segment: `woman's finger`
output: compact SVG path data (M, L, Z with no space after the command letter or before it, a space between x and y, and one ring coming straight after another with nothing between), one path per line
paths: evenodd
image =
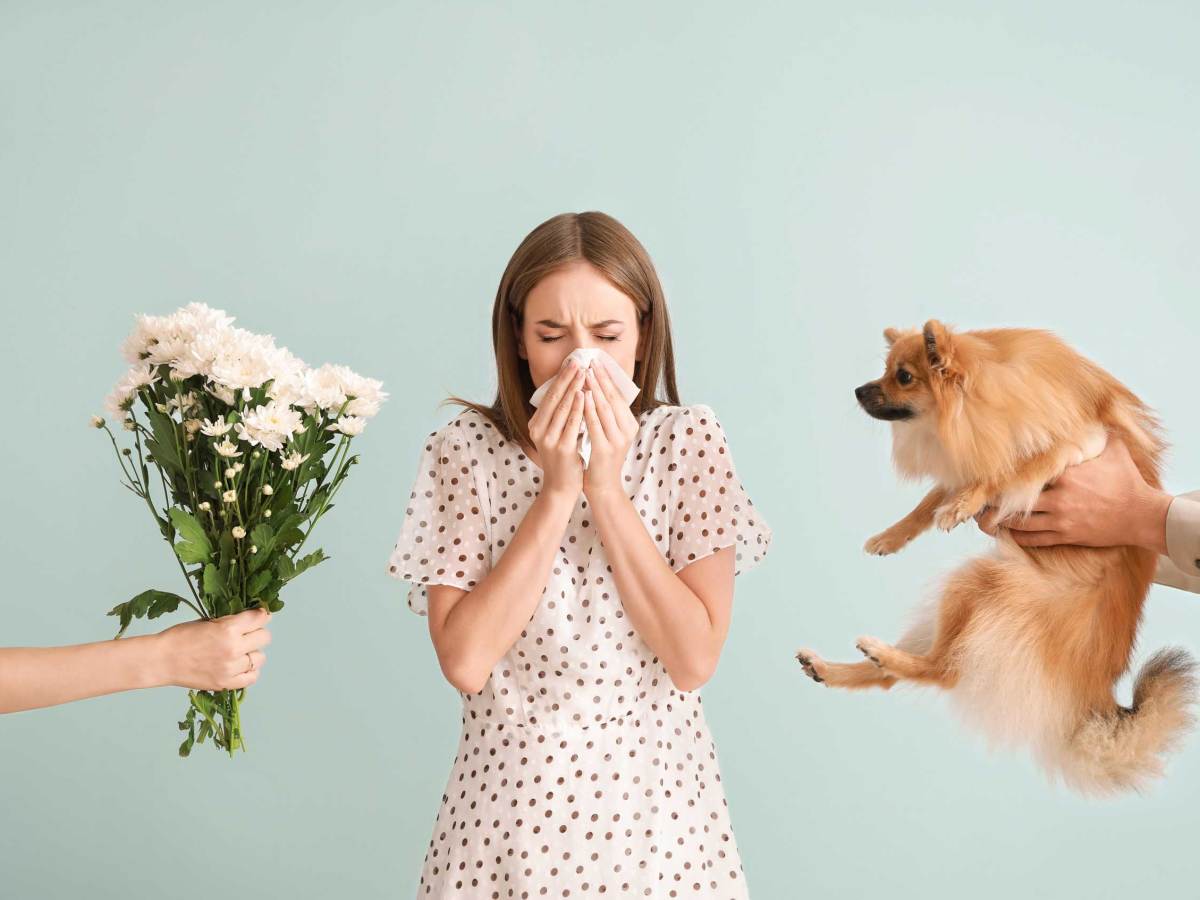
M1040 547L1051 546L1064 543L1063 535L1058 532L1049 530L1033 531L1025 531L1009 529L1012 538L1018 545L1026 547Z
M559 403L545 431L544 439L548 446L558 446L564 436L563 428L570 414L577 390L576 386L581 377L582 370L577 370L570 380L570 386L576 389L570 394L564 394Z
M543 410L548 409L552 411L556 410L575 382L574 376L580 371L576 360L568 358L555 376L551 385L541 403L539 409Z
M579 435L584 414L585 403L584 392L581 390L576 390L574 394L570 409L570 413L564 425L564 434Z
M604 430L605 439L615 445L622 434L613 411L613 407L606 390L601 382L607 376L607 372L598 376L593 370L590 374L590 380L594 402L598 417ZM608 385L612 387L610 380Z
M217 688L223 690L235 690L250 686L257 681L262 671L257 665L252 671L246 671L232 676L226 679L223 685Z
M267 628L260 628L260 629L250 632L242 636L238 648L239 651L246 652L256 650L266 646L270 644L272 640L272 634Z
M225 618L223 622L234 634L242 635L251 633L266 626L271 617L271 613L264 607L257 607L252 609L246 610Z
M584 418L587 423L593 446L599 441L605 440L603 430L603 426L597 414L595 396L595 391L585 389L584 396Z
M1027 532L1035 531L1054 530L1049 513L1031 512L1027 514L1011 514L1001 525L1009 530Z

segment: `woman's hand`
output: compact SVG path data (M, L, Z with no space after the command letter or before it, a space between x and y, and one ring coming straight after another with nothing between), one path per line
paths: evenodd
M1066 544L1097 547L1132 545L1165 553L1165 520L1172 496L1148 486L1134 463L1123 440L1111 436L1105 449L1099 456L1068 468L1053 484L1044 488L1029 517L1014 517L1003 523L998 522L995 508L987 507L975 517L981 529L995 536L998 526L1007 529L1017 544L1032 547Z
M583 382L581 370L574 359L568 359L549 390L544 400L529 420L530 437L536 448L544 475L543 491L561 493L575 500L583 487L583 466L578 451L578 439L584 406L582 393L579 389Z
M614 384L605 365L594 365L587 373L584 412L589 431L591 454L589 464L583 475L583 491L591 500L600 492L625 490L621 480L624 461L639 428L638 421Z
M267 626L272 614L260 607L217 619L189 621L168 628L155 636L163 662L164 682L171 685L204 690L231 690L245 687L256 682L265 663L265 654L262 649L272 640Z

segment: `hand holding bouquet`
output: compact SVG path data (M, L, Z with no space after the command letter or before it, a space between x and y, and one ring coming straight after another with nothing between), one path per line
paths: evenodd
M280 590L293 579L327 558L319 548L300 555L317 521L333 507L332 499L358 457L349 455L349 445L387 397L380 383L333 364L311 369L268 336L232 327L233 318L202 304L192 304L166 317L141 316L121 351L132 366L105 402L108 412L133 438L134 448L121 448L105 421L95 416L91 424L108 432L122 469L124 486L146 504L162 537L171 545L188 587L187 595L148 589L108 612L120 619L119 639L134 618L156 618L185 604L201 619L215 619L260 606L274 613L284 607ZM188 734L178 750L183 757L208 738L231 755L238 746L244 750L239 707L244 689L189 692L190 706L179 728Z

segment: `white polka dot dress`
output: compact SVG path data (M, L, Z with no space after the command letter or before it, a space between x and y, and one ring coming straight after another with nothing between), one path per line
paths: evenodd
M477 694L463 694L462 734L420 875L418 898L544 898L635 897L739 899L748 896L713 743L697 691L679 691L625 616L585 495L580 495L532 620ZM427 615L427 585L437 583L472 589L496 565L541 487L541 469L480 414L470 409L428 436L399 537L387 565L388 574L412 583L407 600L412 611ZM710 407L665 405L640 414L640 429L623 467L624 484L651 537L675 572L723 547L735 547L738 574L757 564L767 552L772 534L741 486L723 430Z

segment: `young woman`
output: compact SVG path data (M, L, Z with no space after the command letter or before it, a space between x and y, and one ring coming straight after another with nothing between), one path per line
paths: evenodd
M558 215L537 227L518 247L500 281L492 317L499 392L490 407L451 397L466 410L428 437L388 573L412 584L407 604L427 619L442 671L463 697L463 731L421 874L418 896L501 898L593 896L740 898L748 896L714 749L697 690L713 674L729 626L735 575L761 561L772 535L742 488L722 426L708 405L679 405L666 303L654 268L642 245L619 222L600 212ZM586 374L565 358L576 348L602 348L641 389L631 406L624 403L603 364ZM576 448L581 424L586 424L592 450L586 469ZM528 398L549 379L555 379L535 412Z

